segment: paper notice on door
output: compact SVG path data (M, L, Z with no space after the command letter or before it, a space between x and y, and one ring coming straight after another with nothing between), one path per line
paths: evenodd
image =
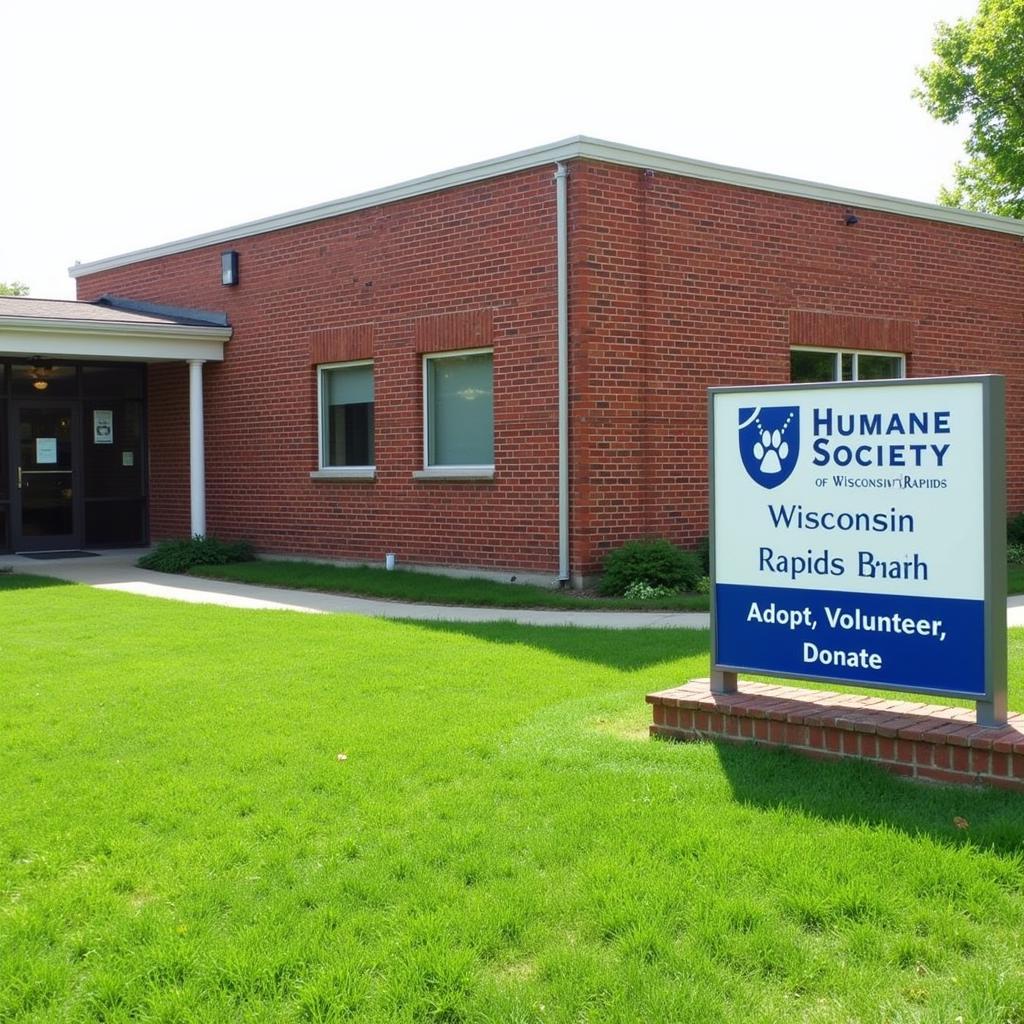
M36 458L35 460L37 464L57 464L57 438L36 437Z
M113 444L113 410L108 410L97 409L93 411L94 444Z

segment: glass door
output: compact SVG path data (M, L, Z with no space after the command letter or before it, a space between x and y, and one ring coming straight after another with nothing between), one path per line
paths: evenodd
M15 551L69 550L80 547L78 524L75 463L77 403L57 404L38 402L14 402L12 410L12 459L15 481L12 515L12 538Z

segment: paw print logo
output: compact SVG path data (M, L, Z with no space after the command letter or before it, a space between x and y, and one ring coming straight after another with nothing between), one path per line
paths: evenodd
M755 482L768 489L774 488L787 480L796 466L799 450L799 407L760 407L741 409L739 415L739 431L740 451L743 463L748 473Z
M790 425L793 417L792 412L785 421L781 429L769 430L764 428L759 418L755 422L760 435L760 440L755 443L753 450L754 457L759 460L761 472L765 474L774 474L782 472L782 464L789 454L789 443L784 440L784 436Z

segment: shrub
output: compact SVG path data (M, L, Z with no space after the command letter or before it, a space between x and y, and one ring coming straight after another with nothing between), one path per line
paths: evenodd
M710 537L704 536L698 542L696 552L701 561L703 572L706 576L710 574Z
M162 542L150 553L141 557L137 563L139 567L167 573L185 573L195 565L219 565L250 560L254 557L252 545L246 541L225 542L213 537L196 536L189 539L170 540Z
M698 594L709 595L711 591L711 585L709 576L705 575L700 578L697 582L695 589Z
M662 586L653 586L643 581L639 580L630 584L626 589L623 595L626 599L642 601L671 596L679 592L676 589Z
M1018 543L1010 543L1007 547L1007 561L1013 564L1024 564L1024 544Z
M1010 545L1017 545L1024 544L1024 513L1020 513L1007 521L1007 540Z
M691 590L703 574L700 558L696 555L682 550L664 539L633 540L609 554L604 562L604 572L599 589L603 595L622 596L631 584L642 582L651 587L664 587L672 591Z

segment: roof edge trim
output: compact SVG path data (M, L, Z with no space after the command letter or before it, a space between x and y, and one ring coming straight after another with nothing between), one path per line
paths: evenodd
M830 185L680 157L669 154L581 136L576 137L430 175L337 200L293 210L233 226L73 266L67 270L73 279L135 263L219 244L329 218L512 173L572 159L588 159L787 195L1008 234L1024 237L1024 221Z
M41 318L13 317L0 315L0 333L11 331L45 332L72 335L111 335L132 337L192 340L204 338L226 340L231 338L233 330L229 327L205 325L165 324L148 324L132 322L102 321L89 321Z
M902 198L691 159L594 139L581 139L581 156L599 161L661 171L678 176L719 182L753 189L832 203L864 210L869 209L985 230L1024 236L1024 220Z
M117 296L109 293L101 296L94 304L113 309L186 321L190 325L226 327L230 326L228 315L224 312L172 306Z

